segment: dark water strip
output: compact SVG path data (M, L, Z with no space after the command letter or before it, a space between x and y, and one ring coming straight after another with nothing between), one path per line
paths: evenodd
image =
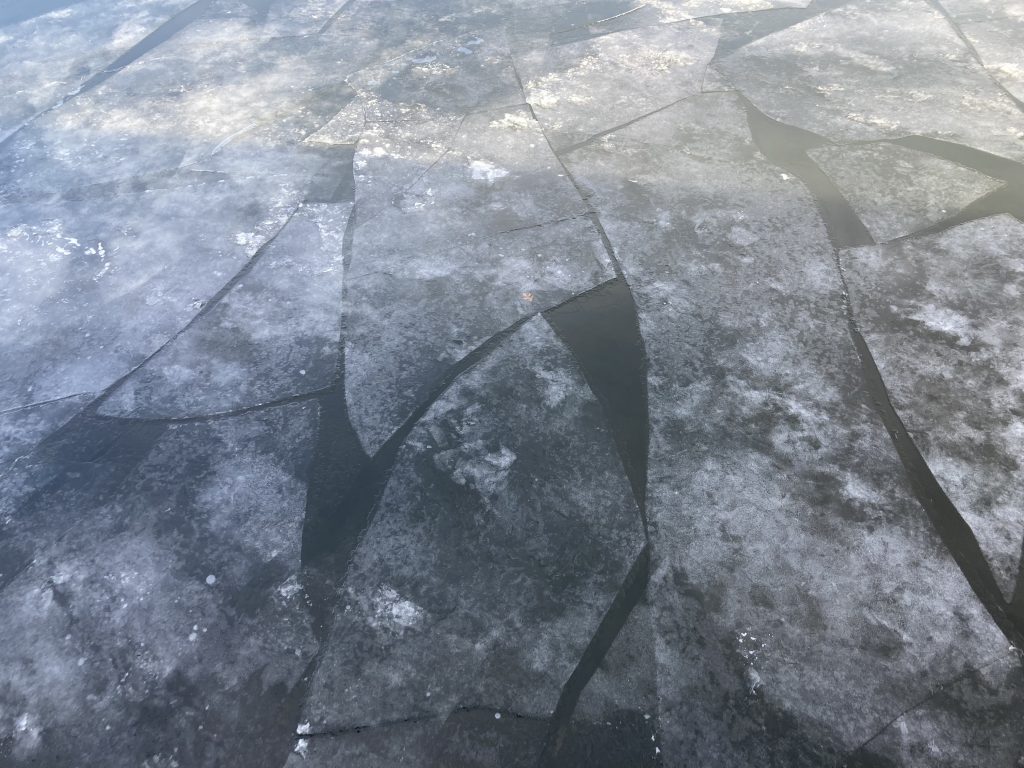
M649 580L651 552L649 544L645 544L632 566L581 658L562 690L559 700L550 720L543 748L538 763L538 768L564 768L572 725L572 718L581 695L625 625L633 609L643 597Z
M629 293L629 301L616 297L615 305L619 316L617 334L623 338L620 342L635 347L625 355L627 360L639 351L643 378L642 384L628 400L623 398L619 407L636 412L642 399L643 417L643 438L637 438L632 431L623 431L617 441L622 440L629 457L627 471L635 495L642 487L642 494L637 500L646 543L641 555L570 677L564 685L552 719L539 762L540 767L552 768L564 762L568 735L571 731L574 712L581 694L625 625L632 610L644 596L649 578L651 545L646 510L646 490L650 424L648 406L646 346L640 331L636 303L611 240L589 198L560 153L556 151L537 117L532 105L527 104L533 119L541 128L546 142L587 209L589 217L599 235L622 289ZM582 366L591 365L596 369L586 376L600 382L591 387L604 389L617 398L619 393L628 394L613 378L603 381L597 372L593 342L588 340L582 344L577 358ZM526 97L521 78L513 61L513 67L521 92ZM626 328L635 329L635 338L628 337ZM627 321L623 316L626 307L633 316ZM566 337L575 341L576 332L574 328ZM638 476L642 451L643 478ZM629 430L639 429L633 424Z
M830 143L826 139L806 130L781 123L763 114L748 100L744 99L749 124L755 144L770 162L792 173L801 179L813 196L819 208L831 241L836 248L856 247L875 244L875 240L838 187L808 156L808 151Z
M808 132L787 126L760 113L750 102L746 102L750 128L756 145L770 162L800 178L816 200L835 248L835 260L843 290L849 332L860 360L865 384L875 408L890 436L910 480L915 494L947 550L952 556L974 592L1011 644L1024 649L1024 623L1014 618L972 530L941 487L892 404L884 381L867 344L857 325L848 287L839 254L841 248L871 243L858 242L861 238L858 233L866 230L837 188L806 155Z
M355 0L346 0L322 26L318 31L318 34L323 34L329 30L341 17L344 13L352 4Z
M981 173L1017 186L1024 186L1024 164L987 152L953 142L917 135L913 135L893 140L892 143L939 157L953 163L973 169Z
M546 320L572 353L580 366L588 384L602 406L610 427L646 529L645 499L646 495L649 435L647 379L647 361L632 292L621 277L544 313Z
M117 58L110 64L87 80L72 96L78 96L100 85L112 76L171 38L201 17L210 5L213 0L197 0L161 25Z

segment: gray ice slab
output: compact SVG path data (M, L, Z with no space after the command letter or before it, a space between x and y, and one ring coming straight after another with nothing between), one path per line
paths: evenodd
M50 12L0 27L0 71L4 84L0 99L0 140L24 121L53 106L70 94L175 14L190 4L191 0L141 0L129 3L112 3L107 0L88 0L87 2L61 3Z
M809 155L834 180L877 242L886 241L918 231L954 215L974 200L997 189L1002 183L970 169L956 165L922 152L883 142L851 146L824 146L810 151Z
M564 148L686 97L700 92L704 72L716 50L719 22L685 21L639 30L623 31L573 43L528 51L517 55L517 64L527 98L556 150Z
M416 717L446 716L459 706L491 707L524 715L550 716L561 691L643 545L640 517L601 409L569 354L541 317L533 319L442 396L410 434L371 525L355 553L346 578L344 595L303 716L315 733Z
M271 2L267 10L262 31L267 37L283 37L312 35L317 34L348 4L347 0L291 0L287 2Z
M538 127L523 108L469 115L450 147L434 162L424 147L403 141L399 130L395 142L370 140L360 144L355 163L357 208L353 250L346 286L346 386L350 416L367 452L373 453L423 400L443 372L491 336L524 316L549 308L614 276L596 229L582 214L586 207L546 145ZM413 170L429 162L406 188L401 186ZM366 200L370 218L362 219Z
M93 397L89 394L82 394L51 401L33 404L0 413L0 471L5 470L10 463L27 454L43 439L49 434L58 429L85 406Z
M751 43L716 63L721 72L768 116L835 139L873 139L918 134L965 144L1016 160L1024 156L1024 114L991 80L942 15L924 0L858 0Z
M223 412L311 392L333 384L336 373L340 334L343 260L342 243L352 203L339 204L307 204L301 207L273 240L258 256L257 264L222 298L221 302L123 383L101 407L100 413L141 417L179 417Z
M660 722L666 764L693 762L728 765L829 764L864 741L933 687L1005 649L1007 642L973 594L911 493L901 464L861 382L859 362L847 331L842 291L829 242L812 200L798 182L767 165L751 143L740 98L730 94L709 94L674 106L566 157L598 210L635 294L649 359L651 438L648 504L655 558L650 591L655 610Z
M236 182L230 179L207 179L186 185L107 197L91 196L44 205L13 205L0 207L0 260L6 278L0 288L0 355L6 363L0 371L0 407L5 409L84 392L101 392L152 354L199 313L204 304L234 276L265 241L279 230L304 193L286 181Z
M358 96L306 141L313 146L323 142L360 142L356 168L360 217L363 222L377 215L382 207L402 205L401 196L423 178L420 194L446 176L444 167L432 167L443 156L452 155L447 162L469 153L478 156L464 159L467 165L489 152L499 155L506 167L494 171L500 175L512 164L535 170L538 159L549 169L558 163L545 149L544 135L522 104L522 97L503 35L498 30L465 23L438 26L436 39L431 39L422 32L395 46L397 53L379 64L365 68L349 78Z
M346 302L346 387L350 418L367 452L373 454L435 387L446 371L487 339L522 318L551 307L612 277L599 236L587 218L576 219L473 241L396 254L363 251L367 258L354 259Z
M540 0L526 0L515 4L508 17L509 33L513 48L520 50L570 43L622 31L706 17L748 13L779 8L801 8L809 5L809 0L649 0L645 2L634 2L630 0L588 0L557 3L544 2Z
M1011 93L1019 99L1024 100L1024 52L1020 41L1024 38L1024 3L1019 0L943 0L942 5L951 16L952 20L974 48L987 71Z
M892 244L843 252L857 318L896 407L937 479L972 528L1008 598L1012 594L1024 540L1024 476L1020 470L1024 450L1024 265L1019 257L1024 225L1007 215L968 223L942 233Z
M516 105L460 116L451 135L449 120L432 125L417 120L371 131L360 143L355 162L356 200L359 208L357 239L365 247L394 249L478 238L565 218L586 212L585 205L548 146L539 124L532 117L528 107Z
M495 32L500 36L501 20L492 6L469 0L412 0L404 2L393 2L374 0L355 0L344 6L319 37L332 46L349 76L365 68L377 67L389 63L402 67L405 58L421 58L417 52L440 45L455 51L459 45L449 46L458 40L471 39L478 32Z
M54 496L61 506L47 512L47 519L68 529L44 532L32 563L0 593L0 607L6 619L0 627L0 733L10 748L4 765L81 766L111 768L145 765L256 765L285 763L297 712L296 686L315 650L298 577L300 533L304 508L304 477L315 432L316 405L299 404L229 420L171 427L115 494L103 501L67 485Z
M425 40L421 37L403 42L403 53L376 66L365 67L348 80L366 100L364 110L376 119L395 120L407 119L410 114L444 114L460 116L472 111L520 103L522 99L506 40L500 27L493 25L489 27L470 25L452 30L444 29L439 39Z
M353 97L342 73L331 70L337 51L314 38L261 39L256 29L244 19L216 17L198 20L103 83L29 125L4 148L0 172L0 191L5 197L49 193L176 170L215 170L270 178L290 173L300 177L309 173L304 156L291 148L321 127Z
M1011 651L1006 651L982 667L946 684L898 718L864 747L857 757L847 764L853 768L875 765L872 759L879 755L887 756L903 768L973 768L977 766L1004 766L1014 768L1024 763L1024 731L1021 727L1021 714L1024 710L1024 678L1019 657Z

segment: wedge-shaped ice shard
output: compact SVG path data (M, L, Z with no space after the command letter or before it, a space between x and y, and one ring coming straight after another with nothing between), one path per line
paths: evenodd
M1001 182L964 167L953 164L925 153L883 142L852 146L825 146L812 150L807 154L834 180L876 241L886 241L918 231L953 216L970 203L998 188Z
M892 244L845 251L843 255L857 318L884 378L894 405L941 485L972 528L1008 600L1012 595L1024 538L1024 476L1021 465L1024 448L1024 276L1020 253L1024 225L1007 215L974 221L938 234Z

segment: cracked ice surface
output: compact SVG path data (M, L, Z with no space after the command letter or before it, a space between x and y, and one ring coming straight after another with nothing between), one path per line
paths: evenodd
M457 707L485 703L544 718L554 710L560 689L643 544L639 517L598 405L569 354L541 318L533 318L485 362L464 377L430 409L409 436L374 519L351 563L342 600L344 604L313 685L306 715L316 731L344 730L408 717L445 716ZM589 446L586 466L574 461L573 442ZM488 408L484 394L493 393L501 409ZM445 662L453 654L461 660L455 666Z
M1021 3L989 0L12 0L0 7L0 501L0 767L5 768L451 768L798 767L1020 768L1024 755L1024 613L1020 274L1024 187Z
M805 190L768 167L754 149L738 99L731 95L706 95L617 132L613 140L575 152L568 161L587 187L632 281L650 360L652 434L649 501L660 565L652 577L651 596L656 608L659 705L666 748L710 762L722 754L734 765L769 763L781 750L810 751L801 760L822 759L854 749L888 719L892 701L908 702L962 670L965 644L978 664L1006 647L911 501L884 432L855 388L857 356L846 340L840 288L824 229ZM777 709L795 718L768 740L762 728ZM888 556L884 576L872 564L883 550Z

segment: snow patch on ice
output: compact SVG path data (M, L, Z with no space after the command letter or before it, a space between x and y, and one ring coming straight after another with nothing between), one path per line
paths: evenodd
M470 163L470 170L472 179L477 180L482 180L492 184L496 180L509 175L509 171L494 164L487 161L479 160L475 160Z
M413 602L403 598L396 590L388 585L383 585L377 590L372 599L373 615L371 619L371 624L376 627L389 629L400 632L414 627L419 624L423 616L423 610Z
M966 346L974 342L975 334L971 321L968 317L948 308L928 304L921 307L909 317L916 320L932 331L956 339L959 345Z
M36 716L30 713L24 713L15 720L14 737L16 751L21 754L25 754L36 749L41 741L40 737L42 729L38 723Z
M532 122L530 118L522 114L516 114L506 113L502 118L491 122L489 127L499 129L522 130L527 130L531 128Z

